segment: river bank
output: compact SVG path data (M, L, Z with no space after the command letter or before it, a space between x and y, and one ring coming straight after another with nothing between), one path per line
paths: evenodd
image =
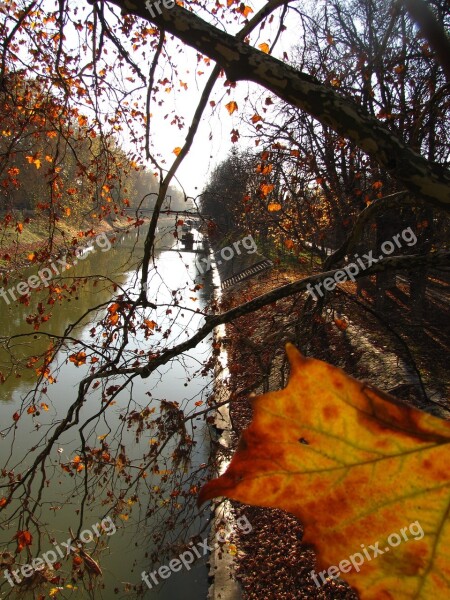
M230 505L231 510L248 519L252 527L251 532L245 536L237 532L235 556L219 562L213 556L212 567L216 569L214 575L218 580L210 590L209 599L239 600L297 600L301 598L340 599L352 599L357 598L345 584L332 582L319 592L309 576L310 571L315 568L314 552L302 546L303 526L296 518L280 510L243 505L234 501L225 503ZM219 403L231 398L230 405L220 409L215 421L215 427L221 433L219 455L224 467L235 450L240 436L251 420L250 394L279 389L285 385L284 340L278 340L276 356L273 355L274 339L279 333L271 329L269 316L273 309L269 307L259 312L258 319L253 315L240 318L237 323L227 325L225 334L218 338L227 358L227 372L220 379L215 391L215 401ZM223 292L222 307L226 309L274 288L288 283L300 275L297 271L276 267ZM291 318L293 312L287 311Z
M114 235L128 231L133 224L125 217L118 217L112 222L103 220L93 227L92 222L83 226L79 224L75 225L68 222L61 224L59 229L54 231L51 244L49 242L49 224L43 216L38 217L24 224L18 223L14 231L4 232L0 244L0 276L4 276L9 273L29 266L31 262L29 256L32 252L38 256L50 246L49 255L45 258L50 259L57 258L61 252L73 246L73 240L77 240L79 245L84 245L97 235L103 233Z

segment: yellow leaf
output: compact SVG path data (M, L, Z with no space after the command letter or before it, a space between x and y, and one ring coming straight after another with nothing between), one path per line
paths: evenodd
M270 48L268 44L266 43L262 43L258 45L258 48L263 52L268 54L270 50Z
M403 404L369 385L351 378L339 369L319 360L304 357L289 343L287 351L291 367L289 382L284 390L266 394L253 400L253 421L242 437L237 451L225 473L201 489L199 502L218 496L225 496L244 503L281 508L296 515L305 526L303 543L314 545L318 552L318 569L328 577L342 576L357 590L362 600L399 599L438 600L450 597L450 562L447 555L450 542L450 520L448 516L450 489L448 469L450 434L450 423Z
M238 106L236 102L235 101L231 101L225 105L230 115L232 115L238 108Z

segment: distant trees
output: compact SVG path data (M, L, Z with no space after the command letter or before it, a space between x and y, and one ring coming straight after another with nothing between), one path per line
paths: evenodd
M0 193L2 197L2 210L17 211L26 211L47 216L50 222L70 217L73 223L80 223L88 219L113 218L121 213L123 208L137 201L136 195L140 192L147 193L150 175L142 182L139 191L140 167L128 158L112 135L104 136L96 123L81 113L79 109L62 104L46 85L37 79L30 79L23 72L8 77L3 84L3 89L0 93L0 112L2 116L2 129L0 139Z

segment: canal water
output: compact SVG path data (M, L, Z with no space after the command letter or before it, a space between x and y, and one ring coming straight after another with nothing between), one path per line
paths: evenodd
M76 365L68 359L71 350L61 351L56 361L58 366L52 373L56 380L39 399L49 407L38 415L22 414L12 431L13 414L21 412L21 403L33 390L36 383L35 369L24 366L31 356L37 355L49 348L49 340L44 331L61 336L70 324L82 319L71 336L91 342L92 318L82 318L88 309L113 300L122 288L137 294L136 269L143 252L142 232L136 231L119 237L110 250L95 248L64 276L88 277L88 285L67 300L52 305L52 318L31 336L15 338L9 347L0 350L0 371L13 373L0 388L0 468L24 473L38 452L32 448L39 445L50 431L51 423L65 416L68 407L76 398L78 381L88 374L90 365ZM206 597L208 588L206 557L202 557L188 569L184 568L150 588L141 582L141 571L151 571L175 556L160 555L152 568L150 558L157 550L152 535L164 527L164 521L173 502L169 497L155 498L153 511L146 512L152 506L151 489L159 490L170 467L174 444L169 442L158 464L159 474L150 473L145 483L138 488L137 498L130 493L124 497L122 512L111 515L115 524L109 528L110 535L101 537L104 547L96 557L103 571L102 578L85 574L84 583L70 585L70 577L60 584L55 570L55 584L28 593L23 585L11 587L3 575L7 560L0 567L0 598L47 598L50 587L57 598L134 598L140 585L149 600L198 600ZM192 414L207 398L210 392L211 377L202 367L211 354L211 339L207 339L180 359L172 361L146 379L137 378L117 396L114 406L100 419L96 419L85 432L87 444L95 448L104 438L112 447L122 444L126 447L127 456L138 463L154 441L145 430L139 438L135 427L126 427L124 415L133 411L138 413L147 407L158 410L162 402L177 402L186 415ZM137 352L179 343L192 335L204 321L200 312L212 298L213 287L209 272L201 275L196 266L196 254L179 251L173 232L162 228L154 259L148 297L160 307L147 316L159 327L149 339L138 331L133 339ZM46 476L48 483L35 515L43 525L42 547L31 546L29 559L38 557L70 537L70 531L91 530L104 516L108 508L106 489L114 487L116 496L126 487L124 480L108 471L110 480L98 486L98 496L90 494L80 530L79 518L84 481L83 474L69 474L60 465L69 464L79 452L80 438L75 427L61 436L52 452ZM33 332L33 326L25 320L32 313L38 313L38 303L48 301L48 291L33 294L30 306L0 301L0 329L2 337ZM167 534L167 541L184 541L197 532L203 540L207 534L206 518L201 519L191 504L186 515L180 503L172 532ZM197 417L187 424L194 443L188 470L201 471L209 457L209 429L203 417ZM6 525L5 517L20 506L17 499L10 509L0 512L0 558L21 525L17 520ZM80 425L97 413L102 400L101 385L88 399L80 412ZM67 577L71 567L71 559L62 562L61 571ZM97 278L98 274L107 275L118 286L114 291L109 281ZM190 474L185 470L178 479L181 487ZM104 306L98 310L97 319L108 314ZM122 380L118 377L112 382L117 386ZM85 547L88 552L93 548L93 543ZM27 561L23 550L22 563ZM200 290L193 286L201 282ZM0 488L0 498L6 494ZM3 475L0 484L7 482Z

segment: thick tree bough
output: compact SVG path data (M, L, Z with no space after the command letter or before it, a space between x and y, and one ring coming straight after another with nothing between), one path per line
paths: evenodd
M428 161L409 147L375 118L367 114L352 101L322 84L315 78L299 71L271 56L260 51L215 27L182 7L176 6L169 10L161 7L162 12L153 17L147 9L143 1L137 3L126 0L108 0L108 3L116 5L125 13L133 14L154 23L203 54L212 58L223 68L231 81L247 80L261 85L288 103L305 111L344 137L349 139L385 168L391 175L403 183L410 192L424 198L434 206L450 210L450 171L442 166Z

